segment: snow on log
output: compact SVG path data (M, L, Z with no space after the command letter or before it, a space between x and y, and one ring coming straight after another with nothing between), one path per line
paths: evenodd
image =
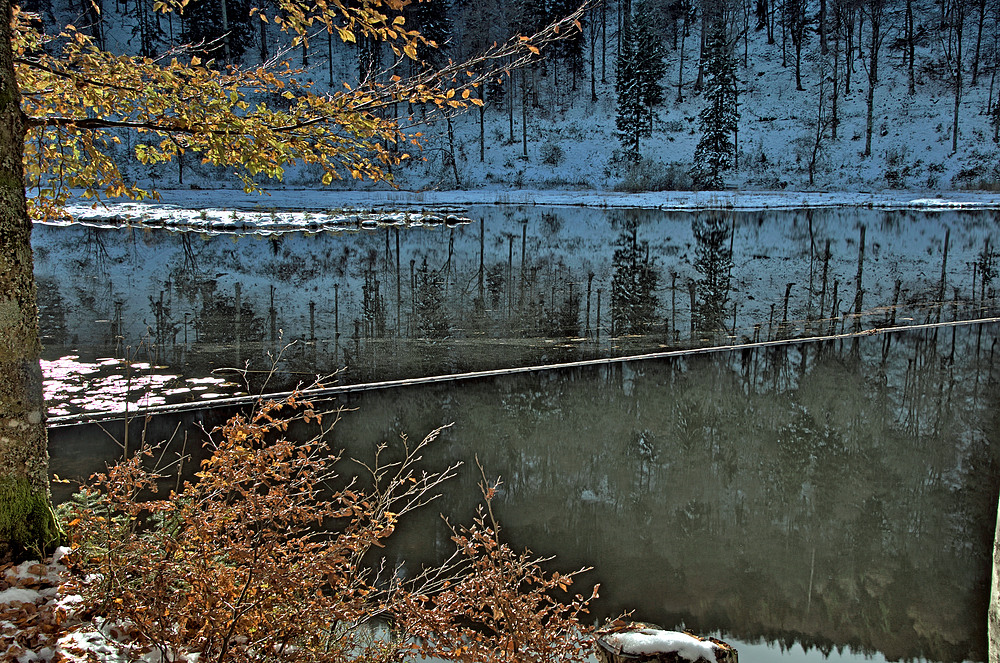
M600 663L635 663L639 662L660 663L738 663L738 651L728 644L714 638L705 638L689 633L663 630L649 624L639 623L624 624L617 622L603 630L597 641L596 654Z

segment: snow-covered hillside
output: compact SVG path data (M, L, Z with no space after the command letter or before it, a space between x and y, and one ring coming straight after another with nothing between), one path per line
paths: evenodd
M814 186L810 188L807 165L813 148L819 93L818 63L804 62L804 91L796 91L793 67L781 67L780 44L767 46L763 33L749 34L749 68L741 60L738 75L741 81L738 170L726 176L727 186L743 190L802 190L883 191L897 189L929 193L970 189L993 191L1000 185L1000 152L985 112L991 91L989 77L979 76L979 86L967 88L962 97L958 151L952 155L951 128L954 93L946 83L926 75L918 78L916 95L908 96L904 72L890 56L875 92L875 130L871 157L863 157L866 114L865 83L855 84L839 103L840 125L835 142L827 134L821 143ZM598 102L591 103L584 94L570 106L553 110L549 102L529 117L528 160L521 158L520 128L515 125L515 142L509 142L506 113L494 110L487 113L485 162L479 162L478 112L466 113L454 122L462 186L565 188L581 187L603 189L620 187L627 170L612 158L620 146L615 134L615 98L610 71L607 84L598 83ZM676 91L668 91L668 101L659 109L653 136L642 141L649 176L681 189L690 187L688 172L700 134L696 117L704 102L699 95L688 94L682 103L675 102ZM442 162L447 136L444 126L430 130L426 161L399 172L397 183L404 188L453 188L455 178ZM676 78L678 62L675 54L667 54L668 78ZM553 164L552 153L564 155Z
M768 44L765 30L756 31L748 2L743 2L741 21L750 26L735 47L739 93L738 168L726 175L726 187L750 191L792 190L874 192L897 190L932 193L968 190L992 191L1000 187L1000 153L987 112L1000 95L995 89L995 17L986 17L975 86L970 75L978 15L970 9L965 32L965 80L961 97L957 151L952 150L952 124L955 94L946 64L951 48L940 25L938 3L913 2L917 25L915 94L907 94L901 9L888 2L885 40L880 50L879 81L874 94L874 126L871 156L863 156L866 130L866 26L858 28L854 71L849 90L841 70L837 107L839 122L835 139L827 126L817 145L816 126L822 94L824 116L832 114L831 50L821 57L817 27L818 3L809 3L801 76L803 90L797 90L791 41L783 54L780 23L775 43ZM526 151L522 139L522 96L486 91L487 107L482 119L477 109L453 117L453 143L443 120L411 128L424 134L424 148L394 172L396 185L405 190L471 189L690 189L689 171L700 134L697 115L706 102L696 88L698 28L695 24L682 57L665 36L664 103L656 107L653 133L642 142L643 161L631 168L617 157L621 147L615 132L615 14L623 3L610 0L605 4L607 33L592 41L586 20L581 67L572 84L565 65L535 67L523 115L527 118ZM358 54L354 47L327 39L319 36L308 54L305 75L320 91L357 78ZM147 169L134 162L125 169L130 178L158 188L240 188L238 182L217 169L200 165L187 155L181 184L175 163ZM104 6L104 43L111 51L135 51L135 17L127 2ZM469 50L469 3L450 3L455 22L451 55ZM321 188L317 169L293 166L279 186ZM81 19L75 5L49 0L53 9L43 15L51 24ZM368 182L341 182L326 188L367 188ZM253 64L257 47L247 46L244 63ZM290 52L294 66L303 65L303 50ZM125 137L122 153L134 149L136 137ZM814 184L807 173L815 150ZM395 111L400 115L422 112L400 106ZM458 167L451 167L450 153L455 152Z

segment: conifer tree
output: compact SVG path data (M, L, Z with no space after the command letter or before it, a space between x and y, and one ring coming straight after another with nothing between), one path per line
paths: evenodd
M632 19L627 14L623 20L621 46L616 65L615 91L617 95L616 134L621 142L625 158L631 161L638 161L640 154L640 139L643 133L645 111L642 102L636 48L636 44L633 38Z
M183 10L184 28L181 38L184 43L196 45L198 50L206 57L229 62L240 60L247 47L255 42L257 35L257 21L252 22L250 14L251 4L248 0L225 0L224 4L216 0L194 0L186 5Z
M706 83L704 92L705 106L699 114L699 126L703 134L696 148L691 175L697 187L704 189L717 189L723 186L722 173L732 167L735 148L733 138L739 119L735 70L736 64L727 41L725 26L722 21L717 21L710 34L706 48Z
M572 80L572 89L576 91L577 77L582 71L584 59L584 33L581 31L570 38L564 39L554 45L552 56L559 61L570 75ZM567 15L567 9L572 10L576 0L550 0L548 11L548 17Z
M639 81L639 92L641 100L647 111L645 121L645 135L651 135L655 114L653 109L664 101L664 95L661 81L666 72L666 66L663 59L665 52L662 40L653 24L656 15L646 1L638 4L635 20L636 68Z
M452 11L452 3L448 0L434 0L430 2L416 2L408 6L404 12L407 26L418 31L431 43L418 45L417 52L419 61L437 67L447 62L450 48L450 42L453 30L451 15Z
M645 11L645 5L641 3L635 16L626 14L623 20L622 43L617 64L615 89L617 94L616 134L621 140L626 159L636 162L640 157L639 142L641 137L651 135L654 115L654 107L663 101L663 90L660 82L665 72L662 44L652 29L650 13Z

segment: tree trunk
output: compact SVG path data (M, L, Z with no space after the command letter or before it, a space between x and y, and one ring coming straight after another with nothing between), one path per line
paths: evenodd
M508 102L507 106L508 110L509 131L508 138L508 143L513 144L515 140L514 131L514 115L515 93L515 80L516 70L511 70L508 76L508 83L506 87L508 92Z
M958 146L959 122L963 80L962 75L962 44L961 40L962 32L960 28L958 31L958 41L955 74L955 90L953 120L952 139L952 154L956 153Z
M704 67L706 56L706 47L709 25L706 14L703 8L701 19L700 42L697 75L695 83L695 89L699 91L702 89L704 81Z
M683 79L684 57L684 47L688 26L688 14L686 10L682 20L678 71L678 83L677 102L680 103L684 101L683 92Z
M823 109L824 102L825 72L821 68L819 79L818 103L816 124L813 147L811 157L808 168L809 182L810 187L814 185L815 172L822 141L823 132L825 128ZM810 286L810 295L813 289Z
M333 62L333 44L332 31L328 31L327 34L328 58L328 84L332 89L334 85ZM262 26L266 25L262 20L261 22Z
M826 0L820 0L820 4L818 20L818 28L820 40L820 49L821 55L827 55L828 51L827 36L827 9Z
M51 510L48 482L48 457L39 355L40 351L30 235L31 227L27 212L22 161L25 127L14 71L11 44L12 0L0 0L0 432L0 560L14 559L52 547L60 536Z
M455 147L454 133L452 119L450 115L446 115L446 124L450 159L456 188L461 189L462 187L457 166L457 155Z
M794 45L795 49L795 69L796 91L806 91L802 84L801 73L802 47L802 42L804 38L804 35L800 35Z
M992 553L992 574L991 593L988 611L988 663L1000 663L1000 513L995 529L995 535Z
M980 0L978 8L979 10L979 17L978 21L976 43L972 66L972 76L971 85L975 87L978 83L978 77L981 51L982 37L985 19L985 0Z
M866 100L866 134L864 156L872 156L872 136L874 129L873 117L874 97L874 91L878 81L878 56L883 35L881 29L881 20L884 7L884 0L872 0L867 4L870 11L869 29L871 33L871 43L869 57L868 80L868 88Z
M603 85L607 82L606 77L607 32L606 6L608 2L600 2L601 12L601 39L602 45L601 68L601 81Z
M220 12L223 34L223 45L224 59L227 64L231 62L230 51L230 39L228 21L228 10L226 0L220 0Z
M483 103L478 107L479 117L480 161L485 163L485 106L486 102L485 98L486 86L484 85L479 88L479 98Z
M260 20L260 30L259 35L260 43L259 45L260 59L262 63L267 62L269 58L268 40L267 29L267 24ZM172 17L173 12L167 15Z
M521 86L522 90L521 103L521 115L522 133L521 137L522 147L522 152L521 159L528 159L527 142L527 97L528 93L527 86L527 79L526 72L521 71Z
M915 58L915 46L914 23L912 0L906 0L905 19L906 48L907 60L908 95L915 96L915 76L914 72L915 66L914 62Z
M595 104L598 100L596 89L596 61L597 57L596 46L598 28L596 23L591 17L589 25L590 47L591 90L591 102Z
M853 28L854 16L852 11L848 11L845 16L844 24L846 29L845 50L845 72L844 91L846 95L851 95L851 77L853 65Z
M834 46L832 76L832 86L831 109L830 123L831 127L831 139L836 141L838 133L838 124L839 120L838 113L839 77L838 73L840 42L839 33L834 32Z
M963 50L963 33L965 10L961 2L956 2L954 10L955 18L956 49L955 60L955 75L954 79L955 89L952 136L952 154L956 153L958 146L959 122L963 82L962 62Z
M874 128L873 115L875 82L870 79L866 99L866 122L865 145L863 156L871 156L872 150L872 136Z

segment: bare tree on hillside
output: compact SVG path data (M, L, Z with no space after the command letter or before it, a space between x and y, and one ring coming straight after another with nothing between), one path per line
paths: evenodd
M871 156L872 135L874 128L873 112L874 106L874 94L878 81L878 58L886 34L883 25L886 6L886 0L869 0L861 6L862 16L868 19L868 26L870 37L868 59L866 66L867 70L868 86L866 101L866 135L863 156Z

